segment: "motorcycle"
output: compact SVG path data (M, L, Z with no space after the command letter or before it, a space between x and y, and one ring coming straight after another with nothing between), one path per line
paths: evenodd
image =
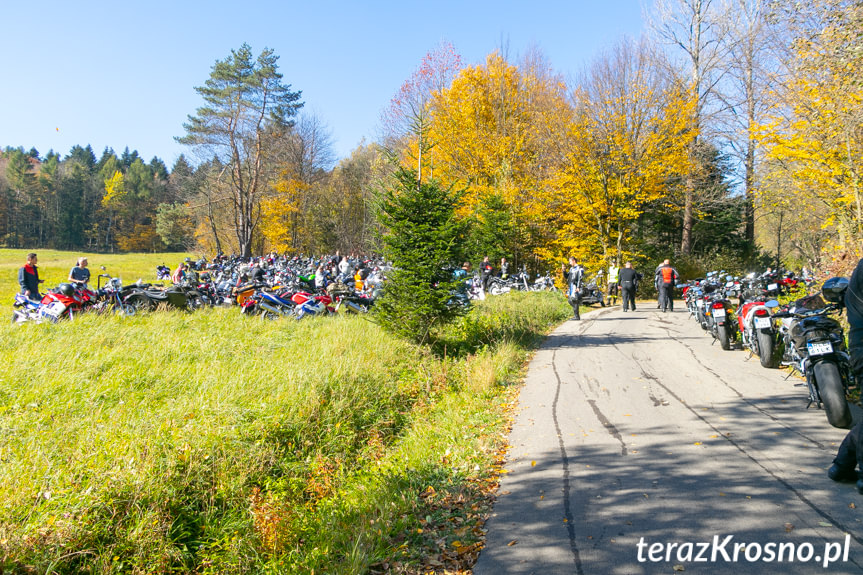
M160 305L179 309L192 310L202 307L203 301L200 293L195 288L176 285L165 289L145 284L141 284L124 298L124 303L134 306L137 311L148 311L156 309Z
M766 368L777 368L778 364L776 338L777 334L771 318L770 309L777 306L778 302L768 298L768 290L755 277L748 277L748 285L742 292L742 303L737 312L738 324L743 346L749 349L752 354L758 356L762 366Z
M599 303L602 308L606 306L603 292L598 287L597 277L594 277L591 281L581 287L581 304L587 306Z
M844 296L848 286L848 279L839 277L827 280L822 287L821 295L807 296L791 304L781 311L773 314L773 318L780 320L780 333L784 347L783 362L805 377L809 394L808 407L814 403L825 410L829 423L836 428L850 428L853 419L846 399L846 390L856 382L846 347L843 329L840 323L829 314L843 310Z

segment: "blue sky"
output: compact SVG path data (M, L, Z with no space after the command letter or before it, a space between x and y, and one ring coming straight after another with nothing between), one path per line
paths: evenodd
M0 147L35 147L42 155L51 148L65 156L74 144L92 145L98 157L105 147L137 149L146 160L158 155L170 166L185 149L172 138L183 135L182 123L202 104L193 87L203 85L214 62L246 42L257 55L265 46L275 50L285 82L303 93L304 106L329 125L338 157L345 157L363 140L375 140L380 112L426 54L442 41L451 42L467 64L481 63L489 53L505 45L512 60L532 46L539 47L556 70L566 75L578 73L592 58L624 36L639 37L643 28L641 0L493 1L382 2L211 1L155 0L146 3L49 1L37 3L5 2L0 16Z

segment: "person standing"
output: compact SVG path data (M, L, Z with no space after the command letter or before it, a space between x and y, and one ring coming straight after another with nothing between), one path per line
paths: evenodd
M561 265L568 283L568 300L573 309L573 320L580 320L581 288L584 273L584 269L578 264L578 260L573 256L570 256L569 261L570 267L567 272L565 264Z
M68 281L79 287L86 288L91 276L90 270L88 268L88 261L86 257L78 258L76 266L71 269L69 276Z
M627 312L631 306L632 311L636 311L635 300L635 294L639 277L640 274L633 268L631 262L626 262L624 269L619 271L619 278L623 311Z
M673 311L673 292L675 283L679 278L679 274L670 264L670 260L666 259L656 270L656 282L659 293L659 301L662 312Z
M501 257L500 270L500 275L501 279L507 279L508 275L508 269L509 265L505 257Z
M610 305L615 305L618 294L619 280L620 269L617 265L616 259L612 259L608 269L608 274L607 281L608 289L607 293Z
M29 253L26 258L26 264L19 269L18 277L18 281L21 288L21 293L32 300L41 300L41 295L39 292L39 284L45 281L39 279L36 253Z
M481 280L483 292L487 293L489 288L489 284L494 272L494 269L489 260L489 256L486 255L480 265Z
M850 278L844 301L849 326L848 335L848 351L851 362L851 369L858 382L863 378L863 258L858 263ZM852 427L841 444L831 466L828 470L828 477L835 481L856 481L857 490L863 495L863 476L854 471L858 466L863 475L863 420Z

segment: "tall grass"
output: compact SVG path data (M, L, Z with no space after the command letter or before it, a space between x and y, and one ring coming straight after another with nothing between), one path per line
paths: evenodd
M208 572L218 573L299 572L357 573L383 560L418 566L434 547L423 531L443 511L423 491L470 493L478 480L489 475L493 451L499 443L506 383L515 379L528 349L549 326L567 315L564 300L541 293L490 299L438 338L450 352L444 357L393 338L362 317L310 318L301 322L263 322L244 318L234 309L205 310L194 314L167 312L125 317L82 316L56 325L0 325L0 489L0 568L12 571L118 573Z

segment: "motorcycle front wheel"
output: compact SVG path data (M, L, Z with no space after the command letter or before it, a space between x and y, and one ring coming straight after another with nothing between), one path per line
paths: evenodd
M833 426L838 428L847 429L851 427L852 418L846 397L841 375L837 365L830 361L822 361L815 364L813 369L816 386L827 416L828 422Z

